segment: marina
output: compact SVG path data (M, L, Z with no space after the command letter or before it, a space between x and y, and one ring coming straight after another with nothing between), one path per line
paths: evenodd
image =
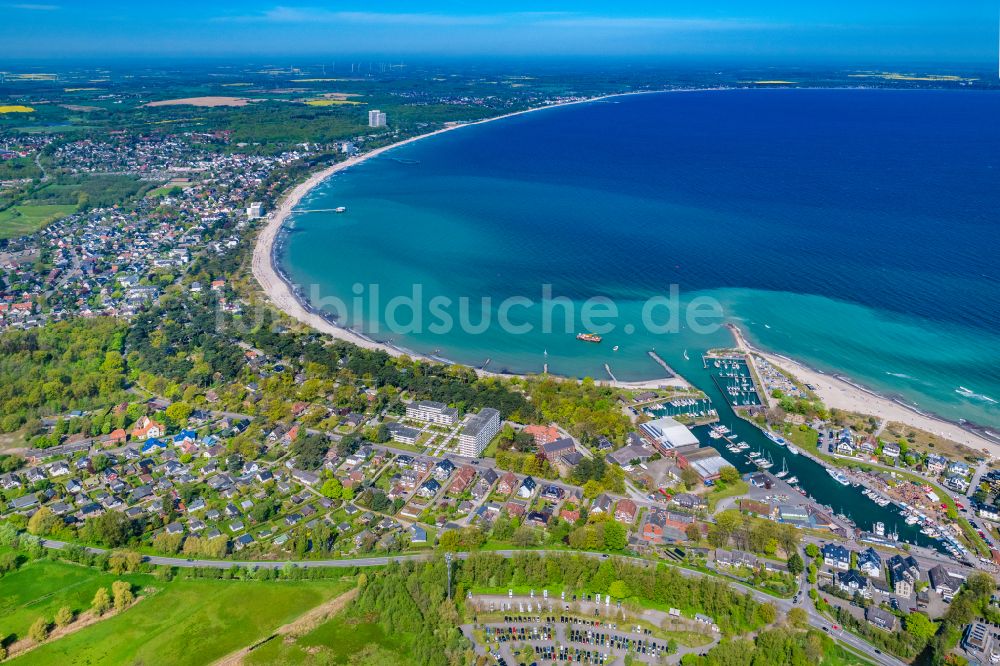
M710 352L703 357L703 365L710 373L715 386L733 408L745 408L754 409L762 406L762 402L755 383L752 372L745 358L740 354L728 354L718 355Z
M680 398L647 405L643 408L643 412L654 419L666 416L672 417L683 416L689 416L696 419L717 418L717 413L711 400L707 398Z
M898 507L882 493L874 494L859 481L816 460L810 452L800 450L780 435L759 428L741 417L747 411L723 399L724 389L715 380L723 364L720 358L720 368L715 368L713 360L705 363L704 370L693 362L683 369L690 381L714 398L720 421L713 425L695 429L696 435L706 443L711 443L727 461L743 474L764 471L756 461L778 460L779 470L787 470L787 475L781 478L767 470L777 486L790 488L816 509L826 512L858 538L874 535L875 522L894 526L898 538L891 541L891 545L906 543L931 549L963 560L964 554L950 542L941 540L941 530L924 530L918 520L907 524Z

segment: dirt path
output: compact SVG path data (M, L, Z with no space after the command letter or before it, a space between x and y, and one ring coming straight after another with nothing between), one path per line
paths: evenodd
M274 633L248 647L243 648L228 655L214 662L214 666L240 666L246 656L256 647L266 641L279 637L294 638L304 635L339 613L345 606L358 595L358 587L353 589L320 605L313 608L291 622L278 628Z

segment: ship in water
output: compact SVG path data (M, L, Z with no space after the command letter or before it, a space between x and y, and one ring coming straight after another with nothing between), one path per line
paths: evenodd
M850 481L846 475L836 470L831 468L827 468L828 474L836 481L842 485L846 486L850 486Z
M580 333L576 335L576 339L587 342L595 343L599 343L602 341L602 337L598 335L590 333Z
M339 206L334 209L335 214L336 213L343 213L347 210L345 206Z

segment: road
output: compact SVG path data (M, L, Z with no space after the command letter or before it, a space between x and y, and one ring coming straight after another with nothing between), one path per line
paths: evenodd
M191 568L211 568L228 569L233 567L279 569L289 565L302 568L357 567L367 567L384 566L394 561L420 561L433 557L434 553L342 559L290 561L243 561L190 559L154 556L144 556L144 561L155 565ZM904 666L904 662L889 655L876 653L875 648L863 640L847 632L832 635L836 640L866 655L868 659L882 666ZM789 599L780 599L740 583L726 580L732 587L743 593L749 593L759 602L772 604L784 615L796 605ZM562 550L515 550L488 551L509 558L521 553L560 552L601 559L609 556L598 552ZM831 627L829 620L820 615L808 602L808 597L803 593L801 606L807 611L810 623L818 628ZM654 562L642 558L627 556L613 556L641 566L654 566ZM675 567L678 572L687 577L704 577L712 574ZM67 542L43 539L42 544L48 548L61 549L68 546ZM96 554L106 553L105 549L87 547L87 551ZM471 553L459 552L454 556L465 560Z

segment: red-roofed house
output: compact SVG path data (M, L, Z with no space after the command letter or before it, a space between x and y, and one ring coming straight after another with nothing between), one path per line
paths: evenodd
M131 433L132 439L138 441L144 441L150 438L157 438L165 435L165 429L163 425L154 421L147 416L142 416L136 423Z
M475 469L470 466L462 466L455 474L449 489L450 494L460 494L466 490L476 475Z
M497 492L503 495L509 495L517 488L519 484L515 475L511 472L507 472L501 476L497 486Z
M631 499L623 499L618 502L615 511L615 519L621 522L632 524L634 522L637 511L637 506Z
M125 443L127 439L127 433L122 427L114 430L105 437L104 442L105 445L120 445Z
M561 437L560 433L555 427L538 425L529 425L524 428L524 432L533 436L537 446L541 446L547 443L555 441Z

